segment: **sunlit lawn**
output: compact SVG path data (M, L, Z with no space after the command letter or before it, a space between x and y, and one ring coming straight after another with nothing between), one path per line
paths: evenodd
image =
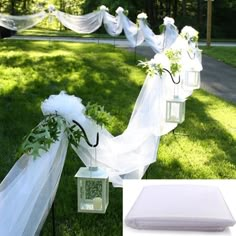
M108 128L113 135L121 134L126 127L136 99L146 75L136 64L133 53L127 52L109 45L53 42L7 41L0 41L0 145L1 149L0 156L0 181L6 175L14 163L16 150L20 144L23 136L29 132L42 118L40 107L41 102L51 94L56 94L63 90L82 98L85 105L89 101L103 105L112 115ZM225 102L200 90L194 93L187 102L186 121L176 129L176 134L171 133L161 138L157 162L150 166L147 178L236 178L236 105ZM58 235L78 235L82 236L95 235L122 235L122 189L110 187L110 203L106 215L77 214L76 183L74 176L81 164L79 158L69 149L59 188L55 200L56 229ZM43 228L42 235L52 235L51 220L49 216Z

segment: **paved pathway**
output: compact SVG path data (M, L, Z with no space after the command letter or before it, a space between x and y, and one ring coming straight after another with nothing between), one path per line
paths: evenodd
M201 88L209 92L226 100L231 102L236 103L236 68L229 66L224 63L220 62L205 55L203 55L203 70L201 73ZM51 37L29 36L14 36L8 39L40 40L44 40L78 42L84 42L105 43L112 44L118 47L122 47L134 51L134 49L129 47L128 41L124 39L102 39L71 37ZM140 46L136 48L136 53L140 54L144 56L148 59L152 58L154 55L153 51L145 43ZM236 46L236 43L212 43L211 46L228 46L226 47ZM206 44L200 43L200 46Z

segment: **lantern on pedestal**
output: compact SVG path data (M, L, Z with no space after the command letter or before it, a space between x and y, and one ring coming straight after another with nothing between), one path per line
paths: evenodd
M177 123L182 123L185 119L185 99L182 99L176 96L174 98L166 101L166 122Z
M97 137L96 144L92 145L89 141L85 132L82 126L78 122L72 121L79 126L83 133L86 141L89 146L95 148L95 165L92 165L92 160L90 167L81 167L78 171L75 176L77 179L77 190L78 208L78 212L91 213L105 213L109 202L109 178L107 173L103 169L96 167L96 147L99 142L99 135L97 132Z
M95 167L81 167L75 176L77 178L78 204L78 212L93 213L105 213L109 202L109 182L108 175L101 168Z
M183 77L182 84L184 89L189 90L197 89L200 88L200 71L190 70L189 71L185 71L185 75Z

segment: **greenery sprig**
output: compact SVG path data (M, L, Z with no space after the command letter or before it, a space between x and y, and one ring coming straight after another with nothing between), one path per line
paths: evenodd
M40 155L40 150L48 151L52 143L56 142L58 140L61 130L66 126L66 122L61 116L55 115L48 115L34 128L31 131L28 135L23 138L23 142L20 147L17 154L18 157L25 153L32 155L35 158Z
M150 76L153 77L155 75L159 74L160 76L162 75L164 71L163 69L164 69L162 64L161 63L157 63L153 60L149 60L151 61L139 61L138 65L141 66L142 66L142 68L146 69L146 73Z
M170 61L170 70L173 76L174 76L181 71L181 62L180 64L181 58L181 51L179 50L168 49L165 51L165 55L167 56Z
M180 50L168 49L163 52L164 53L156 54L154 58L149 61L139 61L139 64L137 65L141 66L146 69L146 73L150 76L153 76L159 74L161 77L165 69L170 70L171 74L174 76L180 72L182 67L181 66L181 52Z
M86 106L86 109L85 114L89 117L96 121L97 124L101 126L106 125L108 125L109 121L110 119L111 121L111 117L110 113L106 112L103 106L96 104L98 103L93 104L89 102L88 102Z
M73 123L70 123L61 116L57 114L52 114L46 116L36 127L32 129L28 135L23 138L23 142L20 147L17 153L17 157L19 157L25 153L33 156L34 159L40 156L40 151L48 151L52 144L59 140L59 135L60 137L61 132L65 132L68 138L70 144L74 145L75 147L79 147L80 139L85 138L82 132L78 126ZM110 114L105 111L104 107L97 104L88 103L86 107L86 115L87 115L96 121L98 125L108 124L110 118L111 118Z

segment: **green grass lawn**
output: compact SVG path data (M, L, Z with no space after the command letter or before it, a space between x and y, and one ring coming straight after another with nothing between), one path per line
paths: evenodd
M17 35L24 36L40 36L59 37L67 37L86 38L112 38L112 40L115 37L113 37L106 33L105 29L102 27L95 32L90 34L79 34L69 29L58 30L58 29L43 28L39 27L34 27L21 32L17 32ZM115 38L121 38L125 39L126 37L122 34Z
M104 106L106 111L110 112L112 117L107 127L113 135L120 134L126 127L135 102L145 77L145 73L134 60L134 54L114 47L110 45L55 42L49 42L2 40L0 44L0 145L1 149L0 156L0 181L4 178L16 160L15 153L23 138L42 118L40 107L41 102L51 94L56 94L63 90L82 98L85 104L90 101ZM148 172L148 178L236 178L236 106L198 89L187 101L186 118L185 122L176 128L176 134L170 133L162 137L159 148L157 162L151 165ZM106 215L77 214L76 187L76 182L74 175L82 164L73 151L69 148L59 187L55 201L55 211L57 235L69 236L76 235L83 236L96 235L100 236L122 235L122 189L110 187L110 203ZM50 214L43 228L42 235L52 235L51 227L51 219Z

